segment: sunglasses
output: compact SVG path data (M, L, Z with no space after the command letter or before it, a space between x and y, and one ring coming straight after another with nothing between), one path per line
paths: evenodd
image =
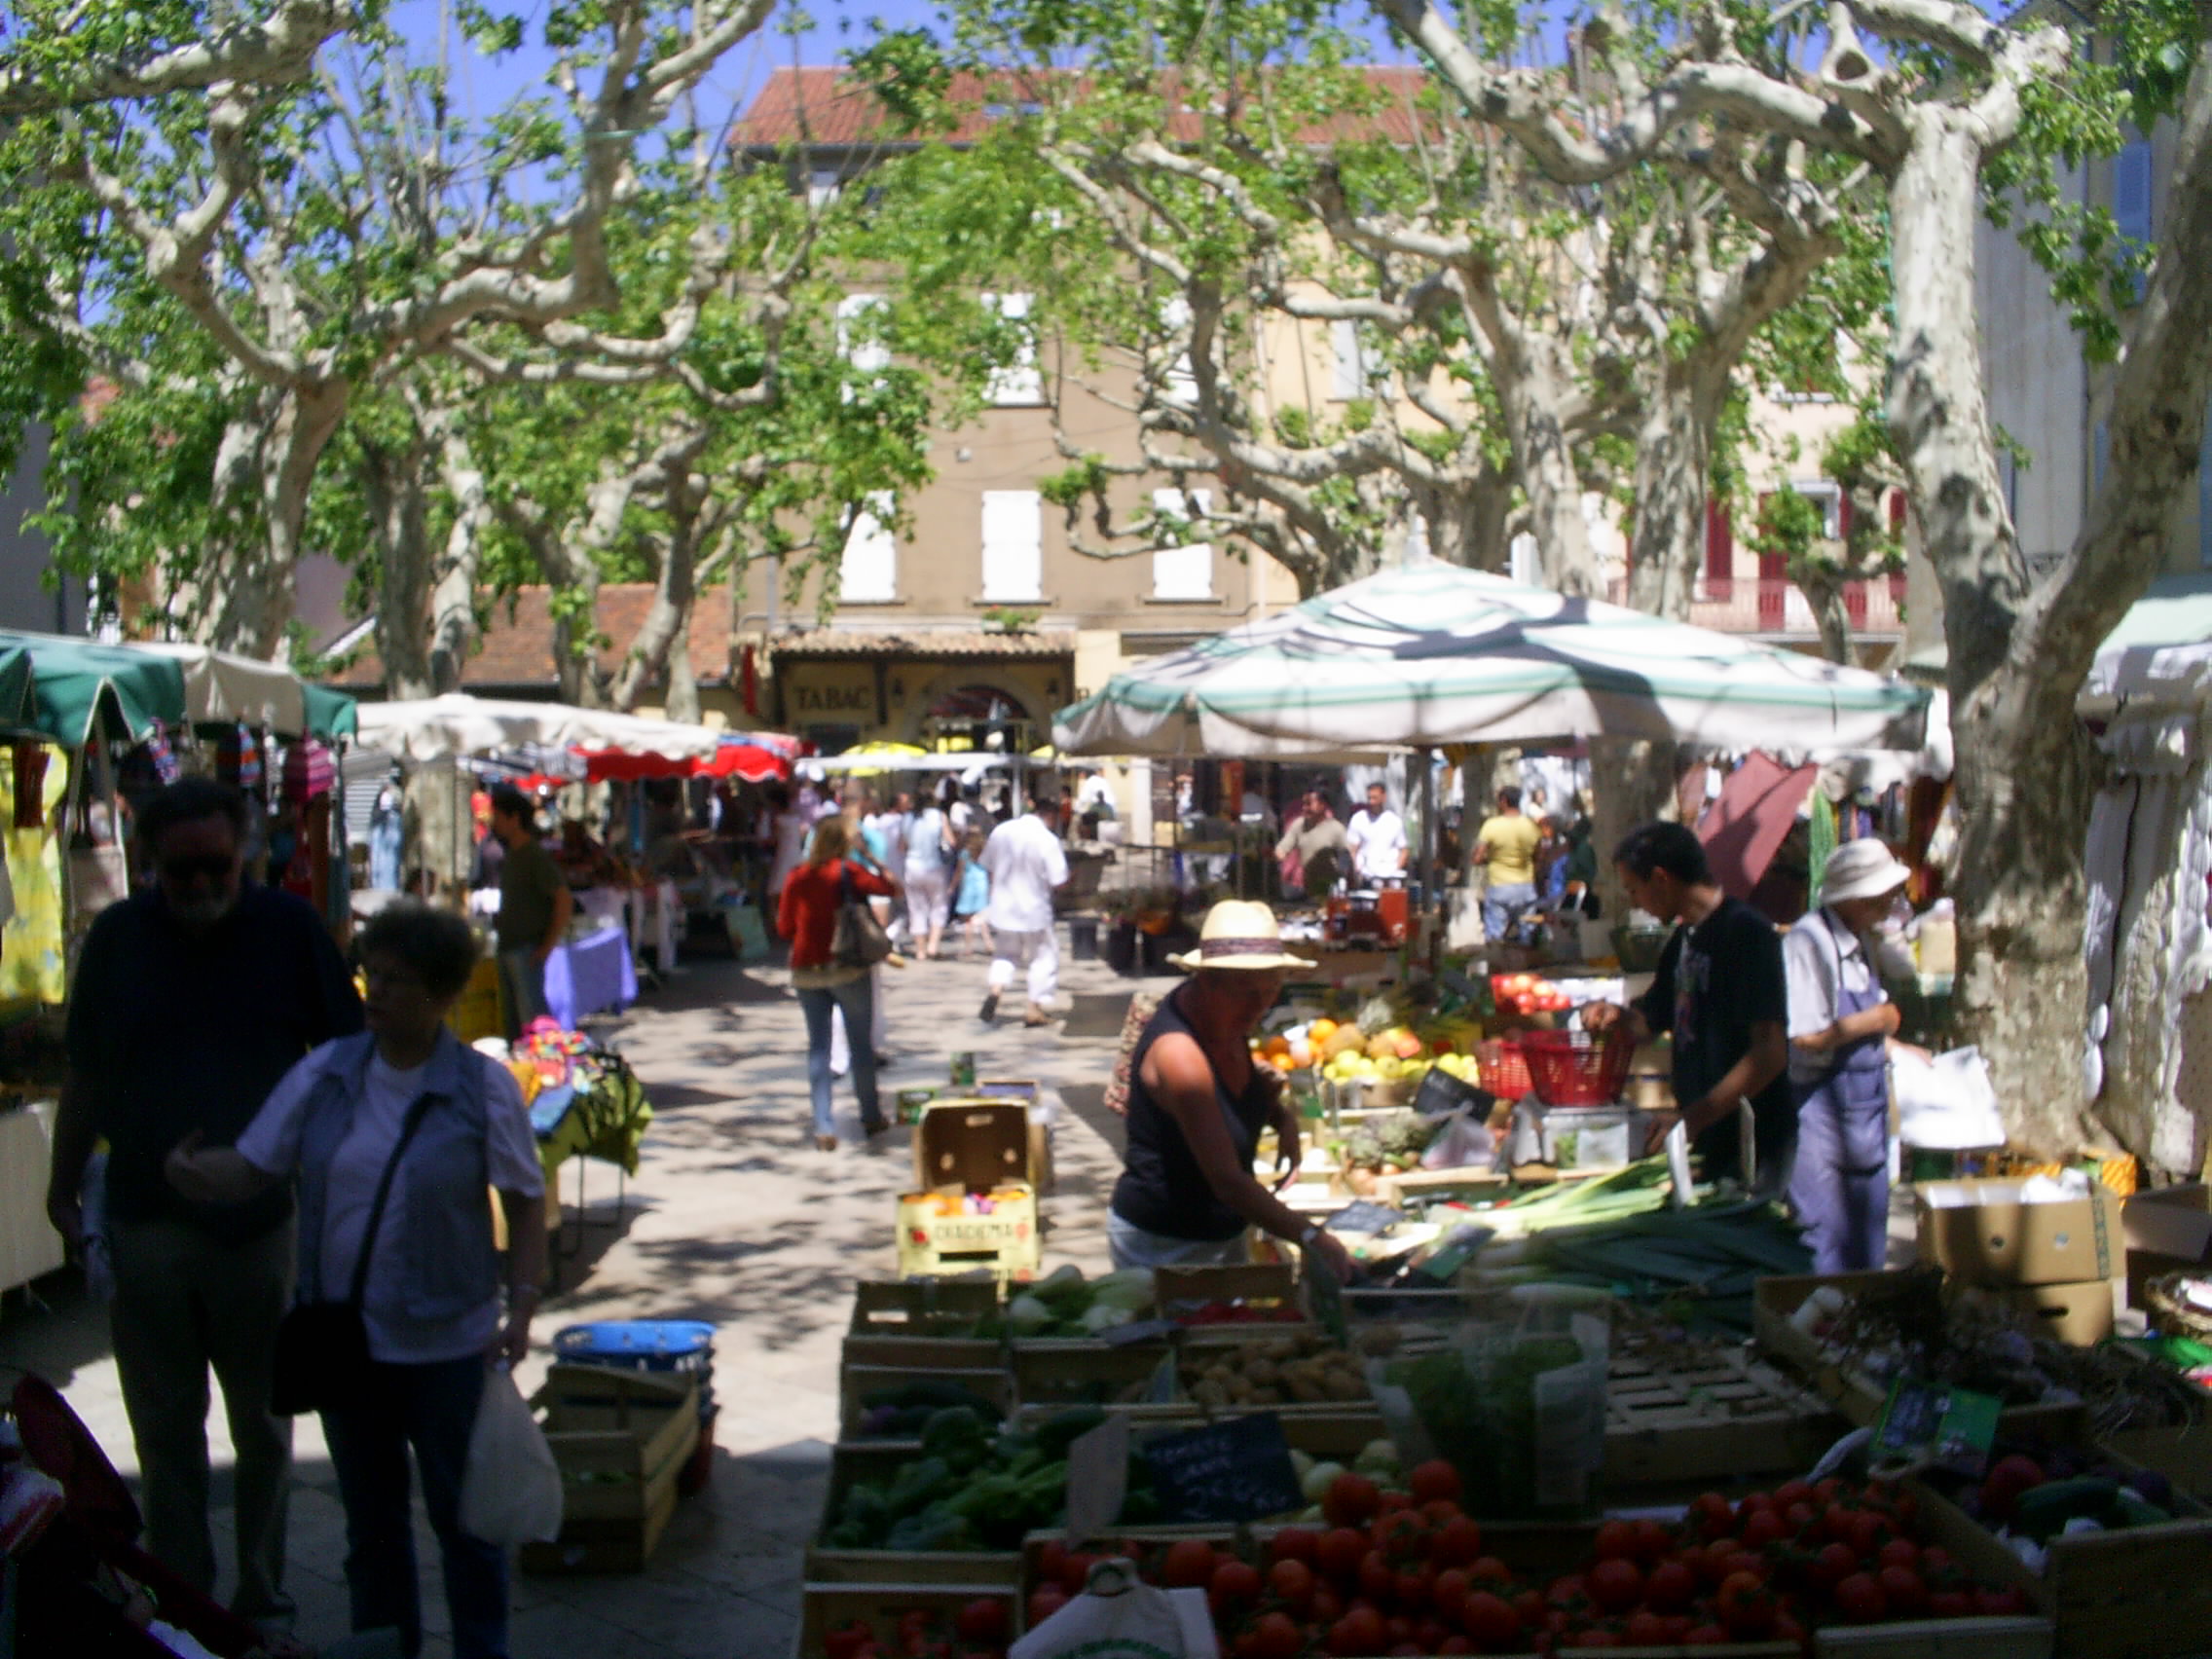
M164 879L181 885L189 884L197 877L203 877L212 882L222 883L232 875L237 862L234 856L207 855L199 857L184 857L163 861L160 867Z

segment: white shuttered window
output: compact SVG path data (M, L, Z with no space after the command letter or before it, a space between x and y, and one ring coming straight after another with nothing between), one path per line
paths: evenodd
M1008 324L1019 327L1024 337L1014 362L991 373L988 390L993 403L1003 405L1033 405L1042 402L1042 383L1034 339L1027 327L1033 297L1027 293L984 294L982 304L995 310Z
M1035 491L987 491L981 497L982 567L982 598L995 603L1034 603L1042 600L1042 497Z
M882 603L897 599L897 539L889 525L895 510L894 498L887 494L872 495L856 516L844 548L840 565L840 600L849 603Z
M1213 546L1208 542L1196 542L1154 552L1154 599L1172 601L1209 600L1215 597L1212 585ZM1210 491L1168 488L1154 491L1153 500L1157 512L1188 520L1210 511Z

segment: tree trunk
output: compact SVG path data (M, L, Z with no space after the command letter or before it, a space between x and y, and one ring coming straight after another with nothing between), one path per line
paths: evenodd
M282 655L291 620L303 529L315 467L344 417L350 388L344 381L325 381L289 388L277 395L267 420L251 439L262 535L236 543L212 560L194 637L199 642L271 661Z
M1712 447L1728 380L1725 364L1717 370L1702 355L1680 360L1670 358L1649 376L1638 433L1635 471L1635 521L1629 563L1628 605L1637 610L1675 621L1686 621L1705 558Z
M694 601L696 500L686 483L671 479L664 515L669 529L657 574L654 596L616 676L610 693L610 705L619 711L631 711L655 675L667 670L670 693L674 693L677 661L683 662L685 681L690 681L688 631ZM695 682L689 694L695 709L697 700Z
M387 695L395 699L414 699L437 694L424 626L429 585L429 500L425 482L426 457L420 432L410 427L404 442L389 447L363 437L357 439L361 478L381 571L375 631Z
M1629 903L1613 860L1613 852L1632 830L1660 819L1673 817L1678 754L1675 743L1599 737L1591 742L1593 815L1593 844L1598 863L1597 887L1605 921L1616 925L1626 918Z
M2013 661L2014 635L2028 581L2001 491L1979 363L1974 255L1981 148L1961 113L1928 105L1912 111L1913 144L1891 188L1896 338L1886 409L1912 482L1913 500L1944 596L1961 845L1955 883L1962 952L1955 1006L1961 1036L1982 1050L2011 1136L2046 1153L2070 1152L2083 1142L2085 998L2083 840L2090 795L2087 742L2072 707L2081 676L2054 672L2060 664Z
M1818 631L1823 656L1831 663L1848 666L1851 661L1852 628L1845 598L1844 577L1840 571L1825 564L1815 565L1809 562L1798 571L1796 584L1806 600Z
M476 633L476 581L483 536L491 518L486 478L462 435L449 426L442 439L440 463L446 487L453 499L453 518L430 595L429 678L434 694L460 690Z
M1568 597L1603 598L1582 503L1582 489L1571 439L1559 414L1574 385L1570 378L1531 363L1499 383L1500 401L1504 409L1520 479L1527 496L1544 584Z

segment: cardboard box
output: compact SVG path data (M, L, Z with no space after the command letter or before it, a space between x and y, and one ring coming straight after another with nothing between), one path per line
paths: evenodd
M964 1204L968 1195L953 1189L910 1195L899 1199L897 1247L900 1272L905 1275L964 1274L982 1268L1001 1280L1033 1278L1041 1263L1039 1213L1035 1193L1025 1184L1015 1183L988 1189L989 1214L947 1210L945 1203Z
M1004 1182L1017 1180L1037 1188L1028 1104L1019 1099L968 1096L939 1099L924 1110L913 1134L914 1177L918 1189L930 1190L958 1185L968 1192L984 1191Z
M2112 1335L2115 1322L2115 1304L2122 1284L2117 1278L2077 1283L2009 1287L1998 1293L2004 1303L2031 1320L2038 1335L2072 1346L2091 1346Z
M1960 1281L1987 1285L2073 1284L2113 1278L2121 1272L2123 1236L2120 1198L2108 1189L2094 1185L2086 1198L2046 1202L2023 1202L2024 1181L2009 1179L1967 1179L1921 1183L1913 1188L1919 1256Z
M2141 1307L2143 1285L2152 1278L2204 1265L2212 1259L2212 1187L2200 1182L2143 1192L2125 1201L2122 1211L2122 1227L2127 1247L2126 1283L2129 1305Z

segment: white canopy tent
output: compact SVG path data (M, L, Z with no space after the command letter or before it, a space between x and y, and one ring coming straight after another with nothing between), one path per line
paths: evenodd
M358 705L358 743L412 761L435 761L536 746L563 750L571 747L680 758L710 758L717 751L720 735L709 727L551 703L480 699L460 692L432 698Z
M1363 579L1270 617L1133 667L1055 718L1054 742L1067 754L1293 758L1466 742L1520 742L1605 736L1812 753L1919 746L1928 693L1897 680L1595 602L1432 561Z

